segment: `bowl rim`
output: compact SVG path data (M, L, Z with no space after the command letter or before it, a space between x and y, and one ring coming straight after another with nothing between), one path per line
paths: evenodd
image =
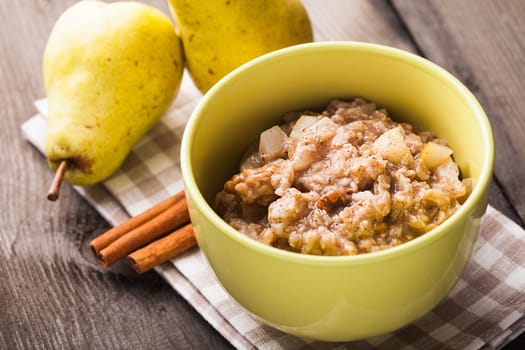
M418 250L444 237L447 229L455 224L464 216L476 210L477 201L483 200L484 192L490 185L494 163L494 142L492 130L489 120L481 105L471 91L460 81L448 71L427 59L413 53L400 49L380 44L354 41L324 41L296 45L271 52L258 57L240 66L228 74L215 84L203 97L196 106L189 119L183 134L180 153L182 176L187 195L192 198L195 207L213 223L220 231L231 239L251 250L279 259L306 265L320 265L331 266L378 263L387 259L394 259ZM413 240L391 248L372 253L344 256L325 256L311 255L288 251L263 244L239 232L223 220L213 209L204 198L197 186L191 165L191 158L193 143L198 125L202 118L202 111L208 100L241 76L258 66L278 60L283 57L313 53L318 53L323 51L348 51L366 53L383 56L414 65L421 70L443 81L464 98L473 113L482 133L482 141L487 150L481 169L480 175L474 186L470 195L458 211L438 226Z

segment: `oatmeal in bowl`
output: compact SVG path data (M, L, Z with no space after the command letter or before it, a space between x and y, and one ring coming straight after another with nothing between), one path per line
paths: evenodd
M436 306L457 282L469 260L481 228L481 219L486 209L493 165L494 149L490 125L479 103L464 85L440 67L411 53L379 45L350 42L320 42L292 47L268 54L247 63L224 78L203 96L187 124L182 141L181 168L192 223L199 248L224 290L256 319L287 333L320 340L345 341L361 339L391 332L412 322Z
M470 192L471 179L461 179L459 169L445 140L438 138L430 132L418 130L410 124L392 121L385 109L377 109L376 104L358 98L351 101L332 100L321 113L289 113L282 124L271 127L261 134L257 150L247 156L239 168L243 170L226 182L223 189L216 197L215 207L221 217L237 230L265 244L299 253L319 255L353 255L372 252L396 246L413 239L436 227L456 212Z

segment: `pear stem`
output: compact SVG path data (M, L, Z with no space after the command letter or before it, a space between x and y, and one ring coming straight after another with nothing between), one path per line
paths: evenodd
M47 194L47 199L50 201L55 201L57 200L59 196L59 192L64 175L69 165L70 164L68 160L62 160L59 165Z

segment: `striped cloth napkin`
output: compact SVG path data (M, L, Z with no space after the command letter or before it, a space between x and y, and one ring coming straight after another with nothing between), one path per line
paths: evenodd
M493 208L489 207L484 219L481 234L471 261L466 271L445 300L423 317L412 324L396 332L367 340L345 343L329 343L300 338L286 334L260 323L247 314L222 288L198 248L194 248L173 260L156 268L157 272L236 348L247 349L255 348L260 349L391 349L395 348L420 349L498 349L520 334L525 330L525 231ZM201 97L189 78L185 76L179 93L173 105L151 131L141 139L120 169L109 179L102 184L86 188L75 187L111 224L115 225L141 212L183 188L179 164L180 140L188 118ZM22 129L25 138L42 151L45 134L47 104L45 100L38 100L35 104L39 113L23 124Z

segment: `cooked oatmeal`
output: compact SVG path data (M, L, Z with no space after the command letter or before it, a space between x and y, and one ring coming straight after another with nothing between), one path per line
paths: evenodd
M233 227L252 238L272 246L300 253L320 255L353 255L381 250L407 242L438 226L455 212L470 192L470 179L461 179L458 167L452 158L452 151L443 140L436 137L430 132L418 130L410 124L392 121L384 109L377 109L375 104L358 98L352 101L332 100L322 113L291 113L284 116L284 122L261 133L257 151L249 153L241 165L241 171L226 182L222 191L216 195L215 210Z

